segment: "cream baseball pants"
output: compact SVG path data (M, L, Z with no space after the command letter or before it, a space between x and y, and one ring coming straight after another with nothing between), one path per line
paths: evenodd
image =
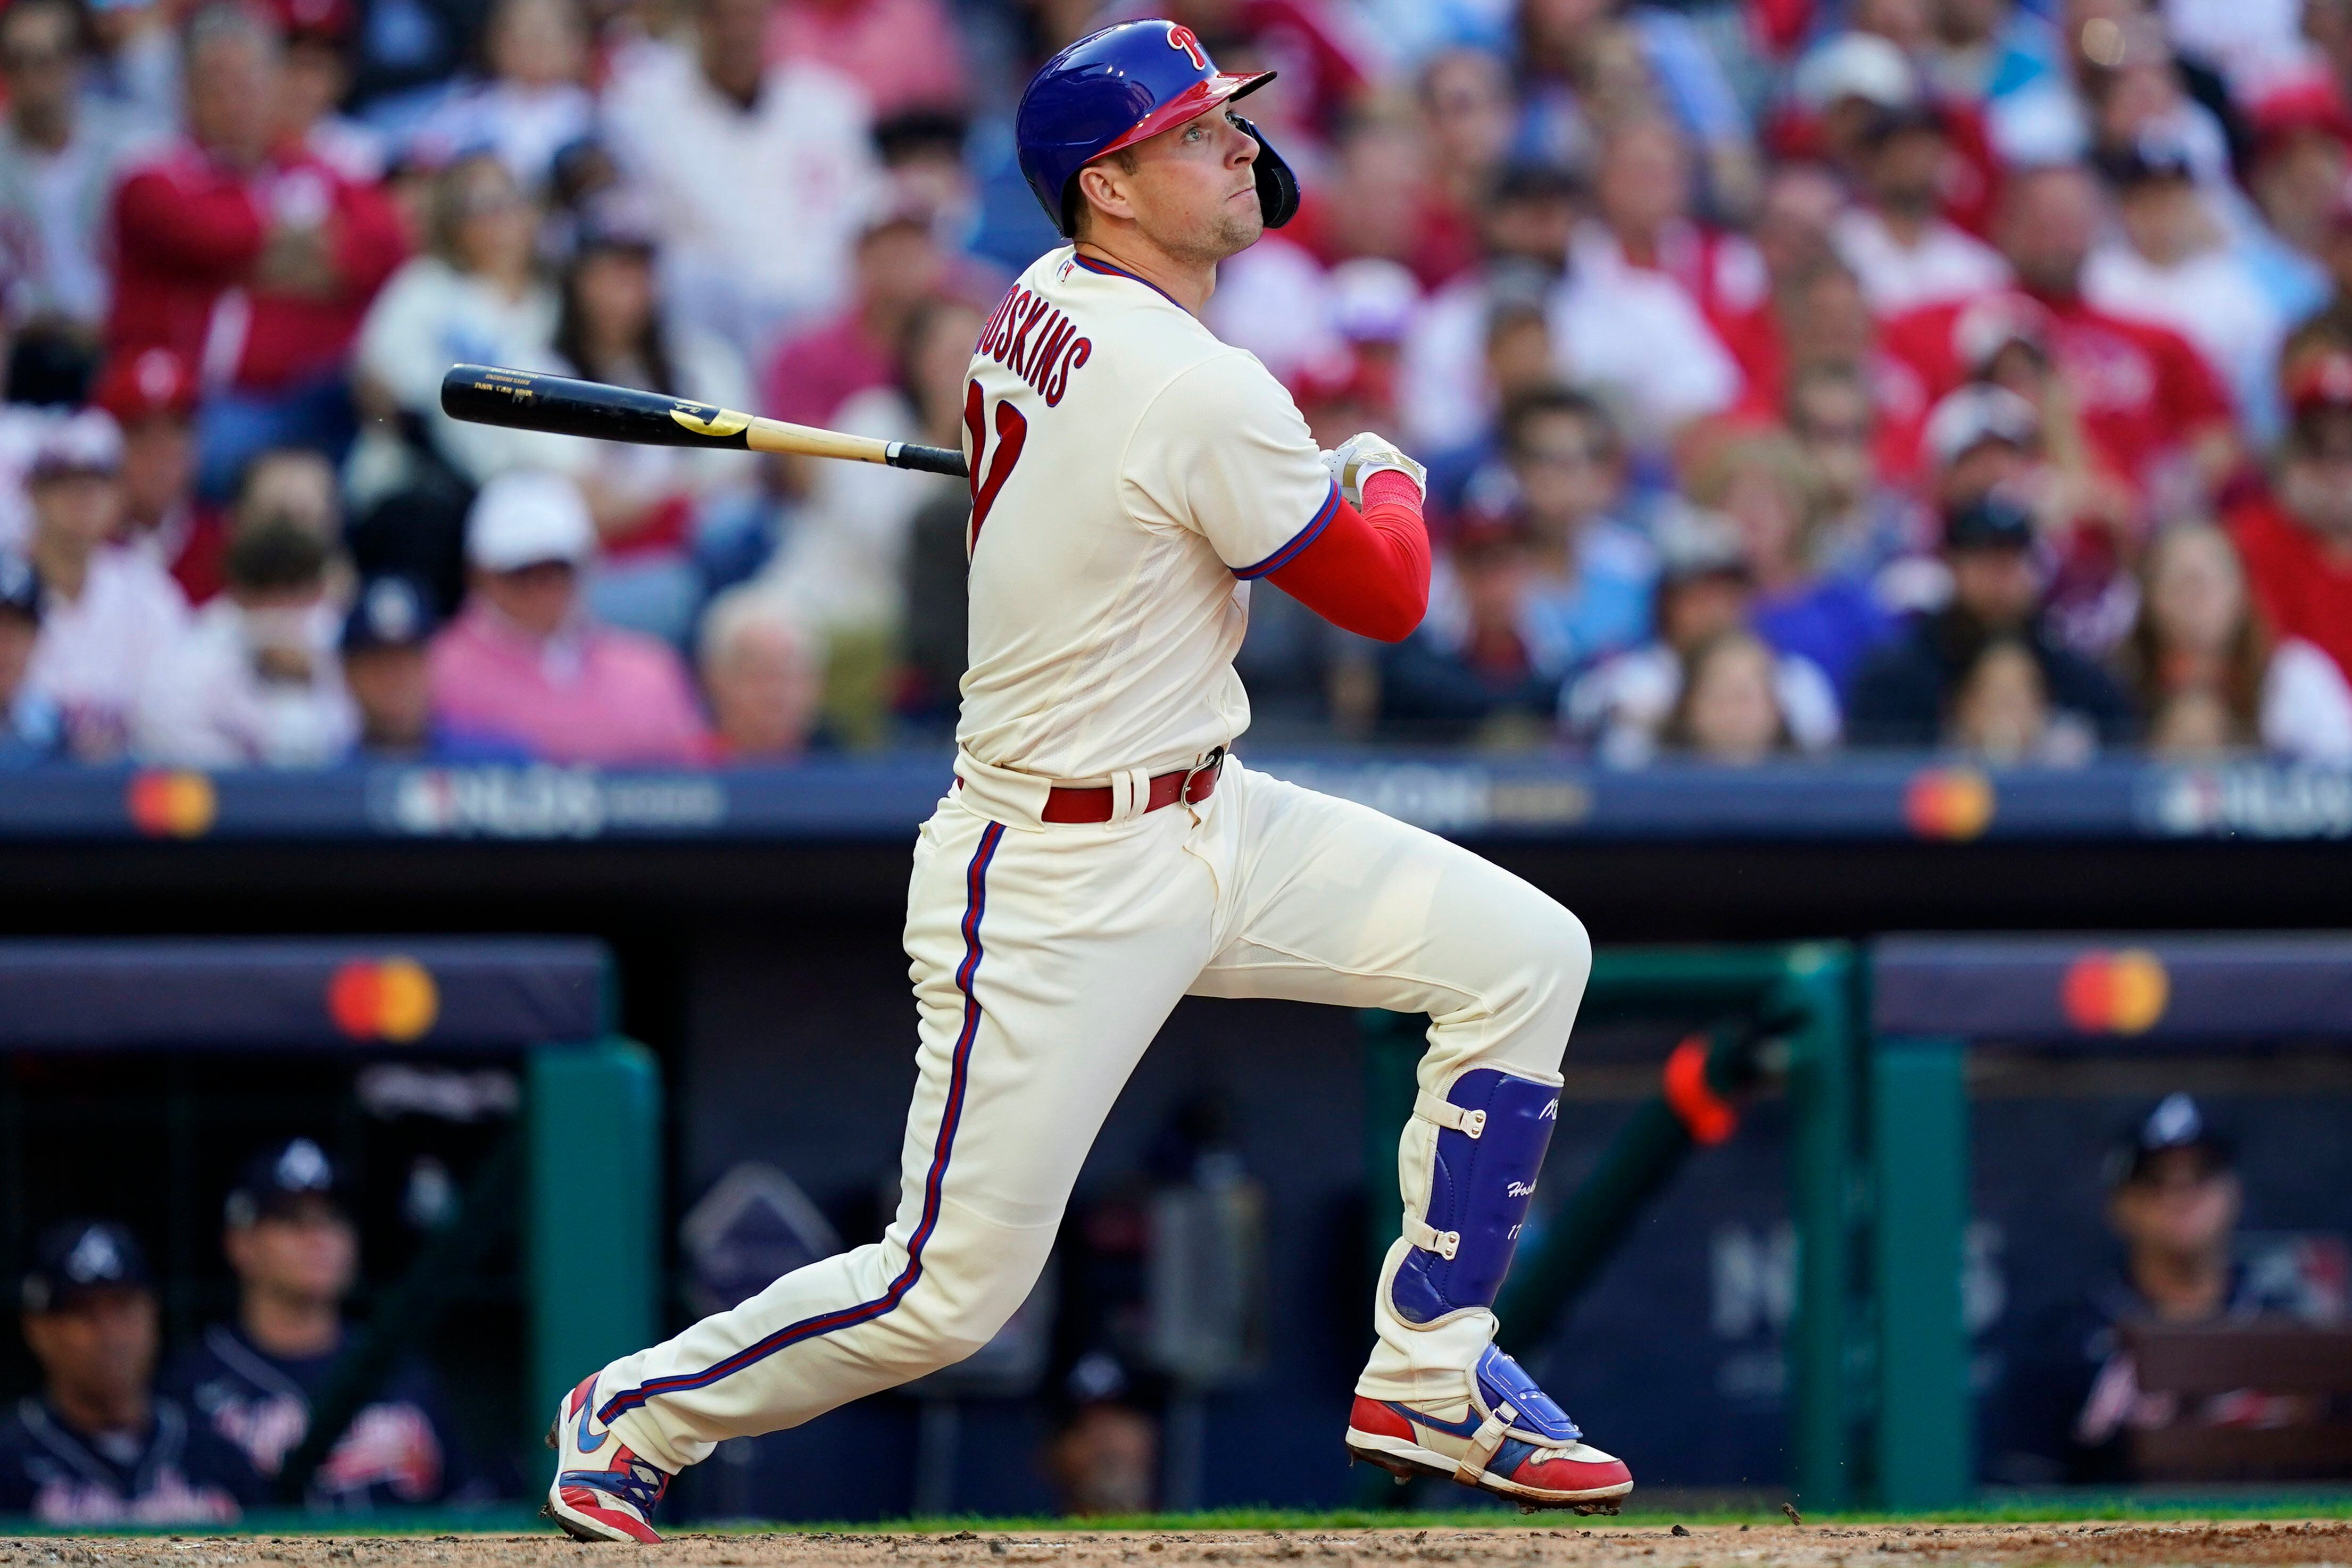
M1127 810L1106 824L1041 823L1044 785L962 759L957 788L922 827L913 858L905 938L919 1018L919 1079L903 1138L901 1203L883 1239L799 1269L743 1302L605 1368L597 1382L598 1411L640 1455L672 1471L704 1458L721 1439L784 1428L964 1358L992 1338L1039 1276L1087 1152L1122 1086L1178 1000L1186 995L1286 998L1429 1015L1428 1046L1418 1070L1423 1104L1437 1103L1464 1071L1487 1067L1552 1085L1591 965L1589 940L1576 917L1528 884L1456 845L1368 809L1254 772L1229 758L1209 800L1143 812L1134 776L1118 797ZM1467 1370L1496 1330L1483 1306L1416 1325L1391 1308L1388 1285L1411 1243L1400 1239L1387 1260L1373 1313L1378 1340L1357 1391L1378 1399L1460 1398ZM1400 1142L1400 1176L1409 1230L1429 1200L1440 1127L1416 1114Z

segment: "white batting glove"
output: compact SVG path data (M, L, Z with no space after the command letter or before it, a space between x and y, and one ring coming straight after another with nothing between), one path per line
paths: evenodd
M1360 509L1363 504L1363 486L1372 475L1384 470L1405 474L1426 498L1426 468L1383 436L1365 431L1348 439L1336 449L1320 453L1322 462L1339 486L1345 501Z

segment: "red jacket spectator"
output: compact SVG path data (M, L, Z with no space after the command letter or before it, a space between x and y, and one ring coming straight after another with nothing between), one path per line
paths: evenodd
M303 151L289 148L252 171L240 171L189 142L131 172L116 193L111 210L118 266L108 345L117 355L161 346L195 365L205 384L271 392L319 378L341 368L369 301L404 256L405 244L395 210L379 189L353 183ZM268 256L275 235L297 225L320 230L324 267L319 277L300 277Z
M198 398L193 370L181 356L164 348L150 348L109 360L94 388L91 402L113 416L122 431L124 446L122 541L145 550L173 577L192 605L204 604L223 589L226 528L223 509L194 499L196 463L194 426Z
M2003 349L2019 342L2046 357L2074 393L2085 435L2107 465L2137 486L2145 486L2157 460L2189 448L2201 434L2233 427L2229 396L2196 350L2170 329L2110 315L2073 298L2002 294L1916 310L1887 323L1882 340L1887 350L1912 366L1925 382L1931 400L1985 372Z
M2352 545L2331 546L2297 520L2276 500L2265 496L2237 509L2231 517L2231 530L2245 564L2253 591L2273 630L2280 635L2300 638L2323 649L2352 679Z
M2323 649L2352 679L2352 353L2333 349L2290 370L2285 389L2293 417L2276 473L2276 498L2263 497L2237 508L2229 520L2255 598L2275 633L2305 640Z

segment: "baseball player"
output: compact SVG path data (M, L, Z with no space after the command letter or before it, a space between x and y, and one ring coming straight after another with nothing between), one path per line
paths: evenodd
M971 629L954 783L918 836L905 934L919 1019L919 1081L903 1142L901 1206L883 1239L797 1270L740 1305L587 1376L560 1405L548 1512L575 1537L643 1541L670 1477L727 1438L787 1427L959 1360L986 1343L1030 1291L1087 1150L1121 1085L1181 996L1286 998L1431 1016L1416 1105L1399 1145L1404 1233L1385 1258L1372 1308L1377 1338L1344 1436L1349 1453L1401 1473L1441 1474L1531 1506L1609 1507L1633 1482L1494 1342L1493 1309L1556 1121L1559 1061L1591 967L1580 922L1537 890L1459 847L1372 811L1250 771L1229 754L1249 709L1233 666L1255 580L1269 580L1343 629L1393 641L1424 613L1429 570L1420 465L1375 434L1319 453L1292 400L1255 357L1220 342L1200 321L1219 263L1293 214L1297 190L1286 165L1231 105L1273 76L1219 73L1189 27L1152 19L1101 30L1054 56L1028 84L1015 120L1023 171L1069 244L1032 263L982 329L966 384Z
M155 1396L150 1385L159 1343L158 1306L143 1250L128 1228L110 1221L84 1219L56 1224L40 1236L21 1285L23 1333L41 1370L43 1386L0 1416L0 1516L25 1516L57 1527L231 1524L267 1499L262 1483L241 1452L172 1398Z
M309 1433L313 1407L333 1382L348 1343L341 1310L357 1281L360 1244L340 1175L318 1142L300 1136L275 1142L250 1158L225 1201L223 1247L240 1286L236 1319L209 1325L167 1370L162 1386L247 1454L257 1474L273 1482ZM315 1511L347 1511L480 1500L488 1490L474 1479L455 1439L440 1381L428 1362L412 1353L394 1361L312 1477L306 1501Z

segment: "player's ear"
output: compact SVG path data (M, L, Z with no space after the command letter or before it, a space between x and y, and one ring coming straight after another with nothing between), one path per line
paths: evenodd
M1098 208L1112 216L1129 219L1133 214L1132 205L1118 179L1119 171L1110 160L1081 167L1076 176L1080 203Z

